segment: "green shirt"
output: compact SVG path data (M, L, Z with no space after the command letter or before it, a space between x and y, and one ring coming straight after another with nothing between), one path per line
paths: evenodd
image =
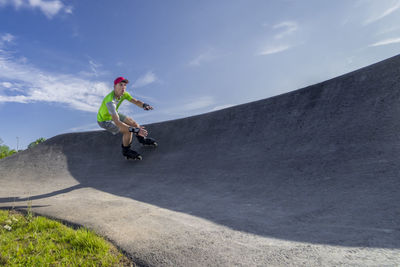
M97 119L99 122L106 121L110 121L112 120L112 116L113 114L117 114L117 111L123 100L128 100L129 102L132 98L132 97L128 92L124 92L124 94L118 99L115 97L114 90L111 92L104 98L97 115Z

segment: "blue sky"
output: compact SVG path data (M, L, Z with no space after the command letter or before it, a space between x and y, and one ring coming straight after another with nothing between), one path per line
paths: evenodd
M120 111L132 117L141 124L145 124L195 115L292 91L360 68L400 53L400 0L202 0L121 0L117 1L93 0L0 0L0 138L11 148L23 148L39 137L49 138L62 133L92 130L100 130L96 122L97 110L104 96L112 90L113 80L120 75L129 79L128 91L135 97L154 106L155 110L146 112L127 102L121 106Z

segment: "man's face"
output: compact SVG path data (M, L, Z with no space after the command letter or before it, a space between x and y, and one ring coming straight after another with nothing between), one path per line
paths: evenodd
M126 88L127 84L125 82L121 82L117 84L116 84L114 88L115 88L115 95L118 97L123 95L126 90Z

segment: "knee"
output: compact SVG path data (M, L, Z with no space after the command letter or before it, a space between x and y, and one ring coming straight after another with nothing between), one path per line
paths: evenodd
M134 127L138 127L136 122L131 118L129 117L128 116L125 120L127 125L128 124L130 126Z
M125 117L123 121L122 122L127 124L131 122L133 120L129 117Z
M122 134L131 134L130 130L129 132L129 127L124 126L120 126L119 129Z

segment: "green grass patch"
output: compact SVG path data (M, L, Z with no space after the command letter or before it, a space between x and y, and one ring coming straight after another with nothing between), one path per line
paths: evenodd
M75 230L66 226L59 222L39 216L34 216L29 212L25 215L19 213L15 211L0 210L0 266L132 266L133 264L119 251L111 244L95 234L94 232L84 228L80 228Z

